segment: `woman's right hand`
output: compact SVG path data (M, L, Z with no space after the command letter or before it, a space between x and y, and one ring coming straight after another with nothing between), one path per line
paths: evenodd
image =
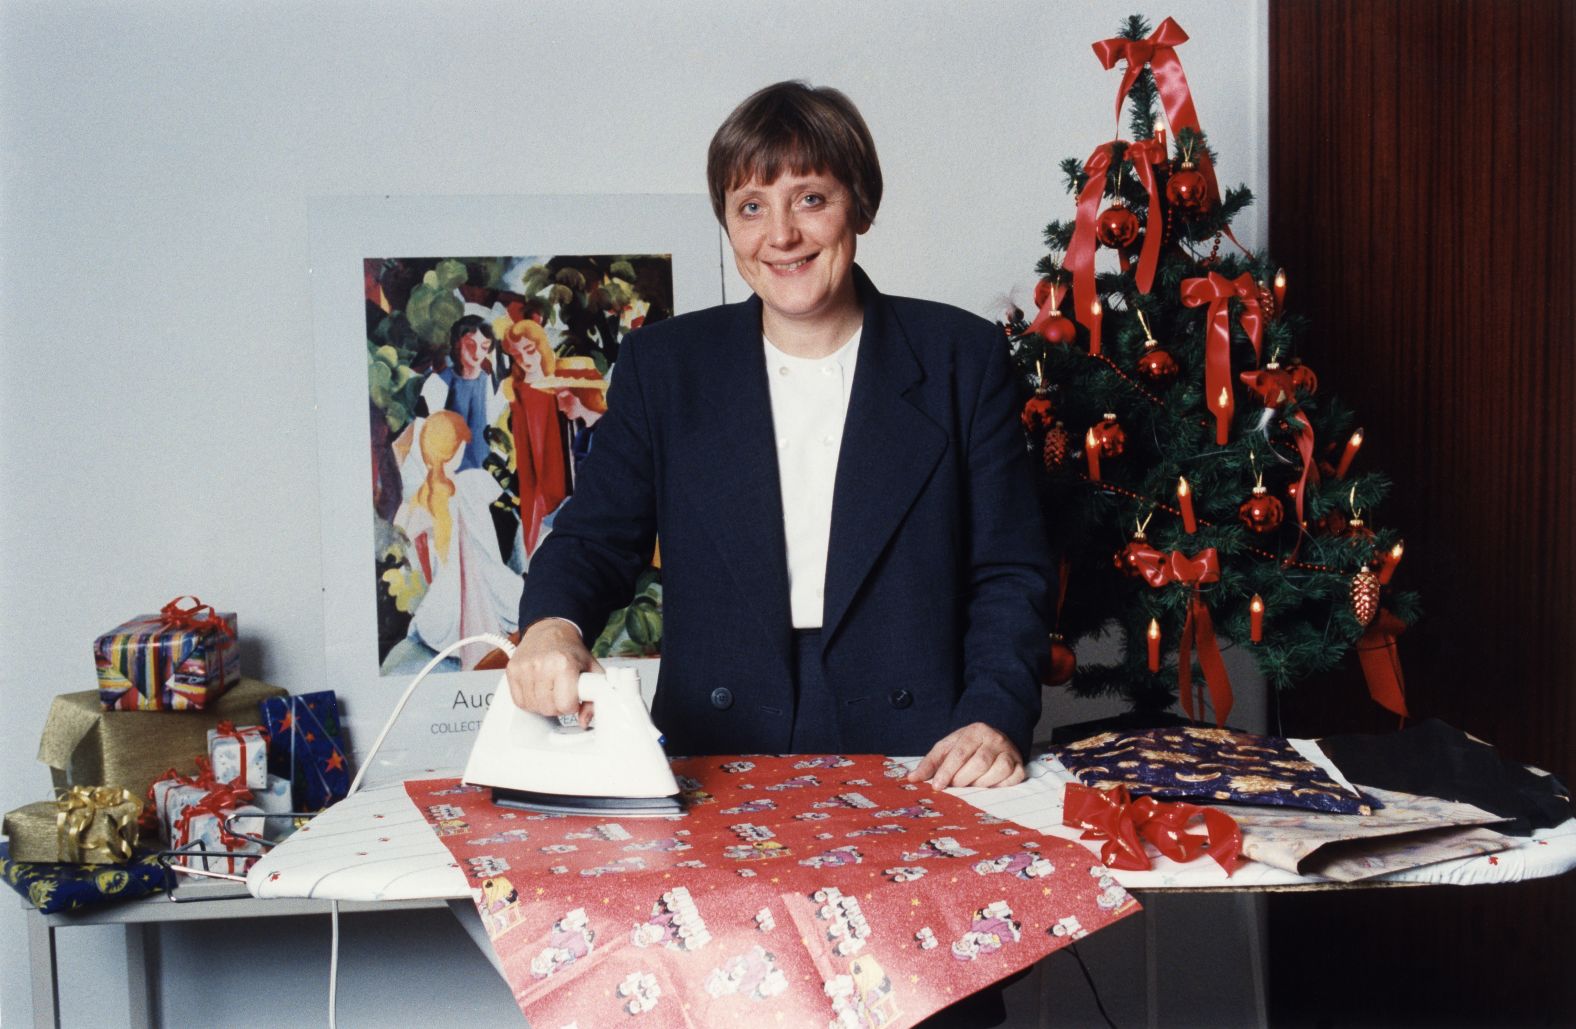
M532 624L525 632L508 664L506 673L513 702L522 709L546 716L577 714L582 726L589 725L593 705L579 701L578 678L582 672L602 672L603 668L590 653L573 623L561 618L548 618Z

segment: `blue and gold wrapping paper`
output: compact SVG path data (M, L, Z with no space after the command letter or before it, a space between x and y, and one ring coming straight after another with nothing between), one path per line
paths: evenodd
M1186 726L1130 732L1107 732L1058 748L1057 759L1084 785L1100 789L1123 785L1133 795L1229 802L1297 808L1340 814L1368 814L1378 804L1330 779L1319 767L1300 755L1285 739L1220 729Z
M96 639L94 650L101 704L104 710L177 710L202 709L241 679L235 612L214 612L212 623L174 624L160 613L138 616Z
M80 910L144 896L166 889L167 872L159 862L157 852L139 852L129 863L118 865L86 865L11 861L8 844L0 844L0 877L34 907L45 914Z
M294 803L297 811L317 811L348 795L350 770L342 739L337 697L331 690L314 693L270 698L262 701L260 708L272 742L269 748L269 772L291 780Z

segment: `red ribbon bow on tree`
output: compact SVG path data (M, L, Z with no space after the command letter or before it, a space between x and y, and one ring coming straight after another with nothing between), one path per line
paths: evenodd
M1406 719L1408 714L1404 693L1404 681L1395 638L1406 628L1406 624L1386 609L1382 609L1356 645L1359 661L1372 698L1375 702Z
M1247 272L1232 281L1213 271L1205 276L1184 280L1180 289L1183 303L1191 308L1209 304L1206 345L1205 383L1206 401L1217 420L1217 444L1227 444L1234 407L1230 361L1231 334L1230 327L1230 301L1234 298L1241 302L1240 323L1251 341L1256 357L1262 353L1263 317L1258 298L1257 284Z
M182 595L165 604L160 611L160 621L169 628L203 630L214 630L234 639L234 634L227 623L214 608L192 595ZM184 600L192 601L191 607L181 605Z
M1233 703L1233 694L1227 671L1220 653L1209 610L1201 595L1201 585L1220 581L1219 555L1214 548L1207 548L1190 557L1179 551L1163 553L1150 546L1130 544L1126 552L1133 566L1151 587L1159 588L1176 583L1192 586L1188 610L1179 644L1178 657L1179 693L1183 710L1190 719L1195 718L1192 675L1192 647L1196 642L1199 662L1203 670L1218 726L1224 725Z
M1102 790L1072 783L1065 788L1063 825L1083 830L1083 840L1104 840L1100 858L1109 867L1134 871L1151 869L1151 863L1141 841L1146 840L1167 858L1185 863L1207 854L1230 875L1240 863L1242 840L1239 826L1223 811L1182 802L1162 802L1147 796L1132 801L1125 786ZM1202 818L1205 834L1201 835L1183 831L1194 818Z
M1174 48L1189 40L1187 34L1172 18L1166 17L1150 36L1142 40L1130 40L1118 37L1096 42L1091 46L1105 69L1111 70L1119 60L1126 60L1126 67L1117 95L1115 107L1116 117L1120 122L1122 105L1131 87L1146 64L1151 67L1171 131L1179 134L1184 128L1203 134L1183 69ZM1191 158L1204 178L1211 206L1219 203L1220 193L1209 155L1201 147Z

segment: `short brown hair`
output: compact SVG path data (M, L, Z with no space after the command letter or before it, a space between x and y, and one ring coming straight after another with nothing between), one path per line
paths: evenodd
M756 178L769 184L787 169L795 174L830 173L853 193L855 218L864 227L873 222L884 188L874 142L860 112L844 93L831 87L811 87L802 81L790 80L767 86L743 101L725 120L713 137L708 150L707 177L712 206L719 222L725 224L724 199L726 192Z

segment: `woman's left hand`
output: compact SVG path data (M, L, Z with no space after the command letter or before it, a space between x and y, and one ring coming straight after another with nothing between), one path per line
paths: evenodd
M982 722L976 722L955 731L938 741L907 777L908 782L928 781L937 789L968 786L981 787L1009 786L1023 781L1026 776L1023 760L1016 746L1001 732Z

